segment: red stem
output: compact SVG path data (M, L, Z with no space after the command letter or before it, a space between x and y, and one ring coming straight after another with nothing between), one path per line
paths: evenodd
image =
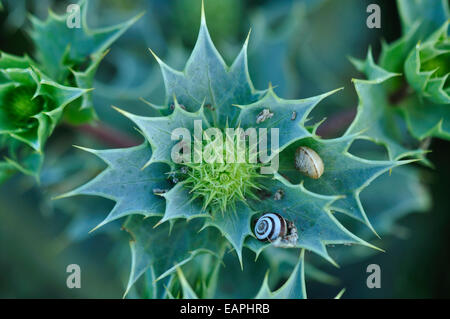
M108 146L116 148L124 148L139 145L139 140L131 136L102 123L96 123L95 125L87 124L82 125L78 127L79 131L86 134L103 143Z
M355 117L356 113L356 107L351 109L346 109L338 113L331 117L327 120L321 125L319 127L317 131L318 135L325 138L329 138L337 136L341 131L349 126L352 122Z

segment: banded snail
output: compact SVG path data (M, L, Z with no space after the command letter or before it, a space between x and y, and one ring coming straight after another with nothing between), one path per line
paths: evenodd
M261 241L275 241L277 238L285 236L287 231L287 227L286 220L280 215L276 213L266 213L259 218L256 222L254 230L255 230L255 234L257 239Z
M285 219L280 215L276 213L265 213L256 221L255 228L255 234L258 240L263 241L268 241L272 242L275 247L296 247L298 239L298 234L297 229L293 222Z
M312 178L316 179L320 178L324 171L324 165L322 160L316 152L310 148L305 146L300 146L302 147L297 148L295 155L295 166L299 171Z

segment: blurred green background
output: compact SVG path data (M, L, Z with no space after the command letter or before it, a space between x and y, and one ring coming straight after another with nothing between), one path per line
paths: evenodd
M98 198L77 198L54 201L50 198L88 180L103 168L104 164L88 154L74 149L72 144L101 148L118 146L110 141L94 138L85 130L62 124L49 140L44 167L39 185L31 178L16 176L0 187L0 298L121 298L130 268L130 257L127 234L120 229L120 220L92 233L88 233L105 215L114 203ZM205 0L207 20L213 40L227 62L233 61L251 27L249 52L250 72L256 88L265 88L270 81L279 95L285 98L307 97L344 86L344 91L329 98L311 114L315 119L328 118L321 129L326 138L343 132L354 116L357 100L351 81L352 77L361 77L348 60L348 56L363 57L370 45L378 57L381 39L391 42L400 36L400 25L395 1L332 0ZM386 253L362 252L356 251L349 260L342 259L340 270L307 253L307 261L329 274L332 285L325 285L313 275L307 282L308 296L314 298L329 298L343 287L347 288L344 298L450 298L450 199L448 195L450 189L449 142L433 140L429 158L436 168L430 169L416 165L414 171L423 190L419 199L406 192L403 196L409 206L397 208L399 221L391 225L380 225L388 228L380 243ZM93 28L118 23L139 12L146 11L145 16L116 42L100 66L94 90L95 107L102 125L116 129L113 133L125 137L125 144L138 144L141 139L129 121L110 109L111 104L138 114L152 114L139 97L158 103L164 99L164 88L158 67L146 48L151 48L171 66L181 69L195 41L199 24L200 0L136 0L130 1L108 0L91 0L88 21ZM56 13L63 13L70 2L46 0L3 0L3 9L0 13L0 50L13 54L34 53L25 31L30 27L26 17L29 12L44 19L50 6ZM363 191L362 200L370 218L383 209L369 194L381 190L394 192L407 186L387 184L381 179ZM366 8L369 3L378 3L382 10L382 29L367 29L365 22L367 17ZM382 272L382 289L368 289L366 285L366 266L373 263L379 264ZM73 263L79 264L82 271L82 289L66 288L66 266ZM242 275L252 276L252 265ZM237 266L230 262L229 269ZM336 246L336 257L340 253Z

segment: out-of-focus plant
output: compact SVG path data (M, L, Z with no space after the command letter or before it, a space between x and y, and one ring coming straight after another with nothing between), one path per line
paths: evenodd
M109 46L140 17L136 17L116 26L95 30L88 29L86 18L86 1L79 2L81 22L80 28L69 28L67 24L69 14L59 16L50 11L47 19L43 21L31 16L32 28L29 34L35 48L36 61L27 56L21 57L2 53L0 60L0 134L2 138L2 148L6 153L6 163L1 163L0 179L4 179L11 174L11 167L38 178L43 158L45 143L63 117L70 123L81 123L95 119L91 90L96 71Z
M365 129L365 135L370 139L386 147L390 158L394 159L416 152L419 144L429 137L449 138L450 116L448 105L450 103L448 82L449 68L448 26L449 10L447 1L433 0L435 1L398 1L403 29L403 37L390 44L384 43L378 64L376 64L369 49L366 60L352 60L356 67L367 76L367 80L356 80L355 85L361 103L358 109L358 116L348 131L355 132Z

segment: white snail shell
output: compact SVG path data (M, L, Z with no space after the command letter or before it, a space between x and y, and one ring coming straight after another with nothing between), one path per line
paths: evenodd
M273 241L280 237L284 237L287 231L287 227L285 219L277 213L266 213L260 217L257 221L255 225L254 231L257 239L261 241L265 241L268 240Z
M300 146L302 147L297 148L295 155L295 165L298 170L308 176L314 179L320 178L324 171L324 165L322 160L316 152L310 148L305 146Z

